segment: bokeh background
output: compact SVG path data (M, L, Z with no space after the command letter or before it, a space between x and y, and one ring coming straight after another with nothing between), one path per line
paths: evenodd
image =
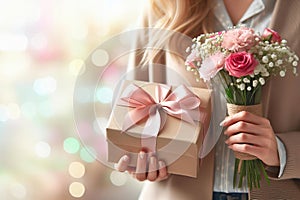
M126 174L117 172L104 165L93 157L79 139L74 121L73 104L73 91L77 75L83 71L82 67L86 58L99 44L108 39L113 35L136 26L137 19L146 0L8 0L0 0L0 200L51 200L84 199L92 200L137 199L142 185ZM111 91L107 88L99 88L98 100L104 104L110 102ZM110 70L111 76L118 74L118 70Z

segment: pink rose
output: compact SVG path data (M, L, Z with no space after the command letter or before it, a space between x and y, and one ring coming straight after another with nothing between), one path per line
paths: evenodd
M198 53L194 48L191 53L188 55L186 59L185 64L193 68L198 68L195 63L199 61L201 61L201 60L197 55Z
M232 76L240 78L240 77L248 75L253 74L254 70L259 63L254 57L253 55L246 52L236 52L238 53L233 53L228 56L225 60L225 68L229 73Z
M249 28L244 27L240 27L242 28L233 29L226 32L223 37L222 47L231 51L236 52L246 51L250 49L255 43L255 37L257 37L255 34L254 30Z
M206 81L210 80L210 78L213 78L223 67L225 60L224 55L221 53L217 53L213 55L203 60L203 61L199 70L200 77Z
M261 38L275 43L276 42L280 43L282 39L280 35L275 31L271 29L267 28L266 28L263 33L261 37L263 37Z

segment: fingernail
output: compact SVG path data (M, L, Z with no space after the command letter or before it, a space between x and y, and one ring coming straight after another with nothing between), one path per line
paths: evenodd
M225 143L228 144L228 141L226 139Z
M122 159L123 159L123 161L127 162L129 160L129 156L128 155L124 155Z
M164 167L165 167L165 165L163 161L159 161L159 167L160 169Z
M228 119L224 119L221 123L220 121L220 124L218 125L223 126L226 124L227 120Z
M114 163L114 169L118 170L118 164L116 163Z
M152 156L151 158L150 156L150 163L153 164L154 164L154 159L156 159Z
M144 160L145 154L144 152L140 152L139 155L139 156L142 160L143 158Z

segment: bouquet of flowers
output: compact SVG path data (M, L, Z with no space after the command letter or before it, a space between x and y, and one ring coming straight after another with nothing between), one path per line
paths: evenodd
M231 115L243 110L251 112L258 115L262 115L261 104L261 91L267 80L272 76L277 76L284 77L289 69L290 71L297 76L297 67L299 59L295 54L287 45L287 41L281 38L279 34L273 30L266 28L262 34L257 33L253 29L245 27L234 27L226 31L204 34L193 39L193 45L187 48L188 56L185 63L188 71L193 71L205 81L218 79L224 89L227 102L228 115ZM268 177L266 174L262 161L251 155L235 152L236 161L234 175L234 187L236 184L236 180L239 173L239 182L238 186L241 188L244 178L247 178L248 187L252 190L252 187L260 188L261 171L268 182Z

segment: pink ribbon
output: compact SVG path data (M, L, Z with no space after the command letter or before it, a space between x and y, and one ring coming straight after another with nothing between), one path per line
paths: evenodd
M187 122L191 124L195 125L194 121L198 121L203 122L205 115L202 111L200 116L200 99L185 86L183 85L178 86L173 92L170 86L157 84L155 87L155 99L142 88L134 84L131 84L126 87L119 100L118 105L125 106L132 108L125 116L123 125L122 130L124 132L126 131L143 120L147 120L143 130L142 135L143 139L144 138L148 137L157 139L156 138L159 132L163 127L166 120L166 114L177 118ZM151 141L147 143L144 139L144 143L151 151L155 152L156 142Z

